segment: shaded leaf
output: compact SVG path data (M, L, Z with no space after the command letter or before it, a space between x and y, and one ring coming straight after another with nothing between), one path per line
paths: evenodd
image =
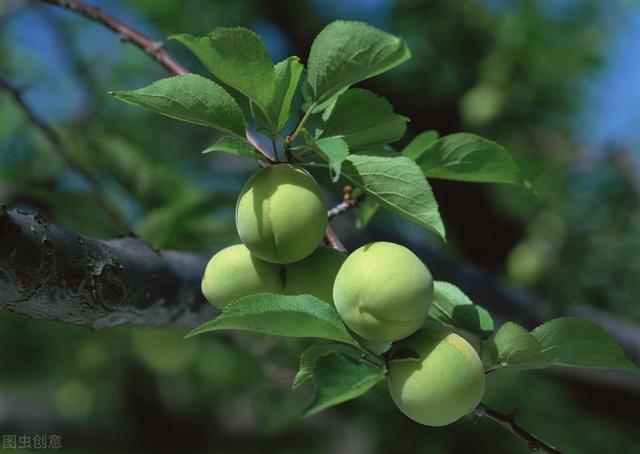
M378 210L381 204L370 198L366 198L359 206L355 208L356 222L356 229L364 229L368 224Z
M347 145L342 139L335 137L328 137L316 140L315 141L305 129L301 130L303 138L304 145L309 148L315 153L321 157L329 164L330 174L334 182L338 181L341 174L341 170L343 162L349 155L349 149Z
M491 316L483 307L473 304L471 300L457 287L447 282L439 281L434 281L434 299L429 311L429 317L434 320L469 331L482 339L486 339L490 337L493 332L493 321Z
M315 397L305 411L303 416L308 416L330 407L358 397L364 394L380 381L384 379L384 374L382 370L375 370L340 352L331 352L317 357L313 369L313 380L315 387Z
M439 133L434 130L429 130L419 134L402 150L402 154L406 156L415 161L431 146L437 141L439 137Z
M255 108L252 102L252 110L257 123L262 128L266 129L271 137L276 137L279 132L283 129L289 117L291 110L292 102L303 68L297 57L290 57L275 65L274 69L275 79L275 90L274 94L266 108L267 115L263 114L261 110Z
M292 388L297 388L312 377L316 359L321 356L333 352L338 352L346 354L356 358L358 354L358 349L339 344L331 343L329 344L316 344L309 347L302 353L300 360L299 369L293 381Z
M374 76L389 70L405 61L410 57L410 53L402 39L360 22L338 20L328 25L316 36L311 48L308 63L308 82L313 100L316 104L325 101L340 90L355 83Z
M233 97L217 84L209 79L193 74L187 74L159 80L141 89L129 91L115 91L110 93L116 98L131 104L143 107L166 116L199 125L211 127L236 136L243 138L246 128L243 113Z
M527 330L513 322L507 322L499 328L491 343L495 351L494 366L525 369L546 367L549 365L545 358L540 345L536 339Z

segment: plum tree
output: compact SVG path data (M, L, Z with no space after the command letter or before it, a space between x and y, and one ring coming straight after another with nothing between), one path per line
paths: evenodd
M338 312L348 327L367 340L382 342L399 340L408 336L420 328L425 321L433 296L434 289L432 276L426 266L409 249L397 244L386 242L374 242L357 249L346 260L336 276L333 292L333 298Z
M320 187L308 172L298 167L288 164L270 165L258 171L247 182L241 192L236 205L236 222L238 233L242 241L251 252L258 257L269 262L281 264L299 261L313 252L322 238L327 224L326 207Z
M261 292L282 293L283 289L280 266L262 260L256 257L242 244L230 246L216 253L207 264L201 284L203 294L210 303L222 310L228 303L238 298Z
M336 276L340 268L346 259L346 255L334 249L323 247L318 247L311 255L300 261L288 265L287 270L285 286L285 293L292 295L297 294L309 294L328 302L333 302L333 287Z
M416 353L419 358L406 358L394 359L393 352L389 363L388 386L393 400L399 409L410 418L419 423L430 426L443 426L451 423L468 414L479 404L485 390L485 377L482 363L475 349L463 338L454 332L438 327L427 326L410 337L394 345L394 351L408 350Z

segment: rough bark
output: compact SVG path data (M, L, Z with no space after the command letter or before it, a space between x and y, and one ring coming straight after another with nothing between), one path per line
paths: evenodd
M32 318L61 321L96 329L124 324L151 326L171 325L188 328L214 317L217 311L204 300L200 290L200 280L207 259L192 254L170 251L158 252L137 238L127 237L104 241L88 238L55 225L42 217L0 207L0 307Z

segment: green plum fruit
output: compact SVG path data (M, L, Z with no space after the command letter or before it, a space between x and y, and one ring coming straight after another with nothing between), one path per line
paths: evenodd
M283 293L283 283L280 266L272 263L266 262L256 257L242 244L226 247L214 255L207 264L201 286L203 294L210 303L222 310L229 302L242 297L261 292Z
M333 290L333 298L337 311L347 326L366 340L378 342L386 342L400 340L412 334L424 324L433 298L434 286L432 277L427 267L409 249L397 244L386 242L374 242L357 249L346 260L337 274Z
M323 247L318 247L311 255L300 261L287 265L287 269L285 287L285 293L290 295L303 294L309 294L329 303L333 303L333 287L336 275L346 258L345 254L334 249Z
M414 421L429 426L442 426L447 425L472 412L483 397L485 386L485 376L482 363L475 349L462 337L451 331L440 328L426 326L415 334L393 346L394 352L411 351L418 355L418 359L410 357L395 360L393 352L389 364L388 385L393 401L402 412Z
M323 237L327 224L326 206L320 187L311 175L303 169L289 164L270 165L260 170L249 179L242 190L236 205L236 226L241 240L252 253L265 261L281 264L296 262L310 255L316 248Z

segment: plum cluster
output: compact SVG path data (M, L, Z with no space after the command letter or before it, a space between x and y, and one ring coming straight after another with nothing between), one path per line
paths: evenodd
M236 205L236 226L242 243L225 248L212 257L206 268L202 284L203 293L209 302L222 309L230 302L242 297L261 292L288 294L308 294L333 304L347 327L368 342L394 342L388 360L388 387L393 400L401 411L417 422L431 426L446 426L472 411L480 401L484 392L485 378L482 363L475 349L460 333L429 323L427 318L434 296L434 284L430 271L418 257L405 247L390 242L374 242L361 247L348 256L332 249L318 246L327 226L326 206L319 185L307 171L291 164L279 164L262 168L248 180L241 192Z

